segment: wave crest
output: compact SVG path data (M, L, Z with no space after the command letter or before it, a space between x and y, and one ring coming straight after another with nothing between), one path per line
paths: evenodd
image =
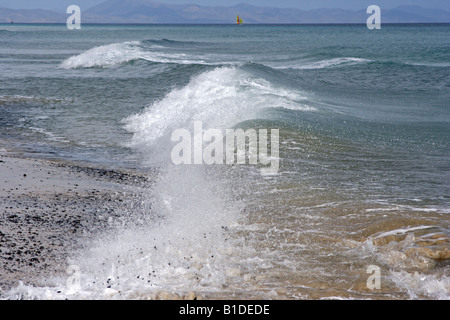
M295 91L274 85L265 79L255 77L237 67L220 67L204 72L192 78L190 82L184 87L174 89L161 100L155 102L141 113L125 119L126 129L133 133L132 146L141 147L146 150L151 146L160 146L165 144L160 142L162 138L167 138L173 130L181 128L190 128L194 121L202 121L205 126L218 129L224 129L231 128L237 124L247 120L264 118L263 111L269 109L282 108L300 111L307 111L316 110L305 102L306 98Z
M125 42L121 43L116 43L95 47L75 56L70 57L61 63L60 67L66 69L70 69L102 67L109 67L126 63L133 61L142 60L157 63L190 64L201 64L208 65L221 64L216 62L208 62L201 56L177 52L170 53L162 51L165 47L167 41L151 42L147 40L142 42L138 41Z
M340 58L335 58L323 60L315 62L299 65L299 64L282 67L280 68L289 69L321 69L341 66L345 65L345 66L371 62L371 60L361 58L347 57L338 57Z

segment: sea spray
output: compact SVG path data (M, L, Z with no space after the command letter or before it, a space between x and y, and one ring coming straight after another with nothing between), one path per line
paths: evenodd
M123 298L138 297L147 298L162 291L185 294L191 291L199 292L217 289L226 284L227 270L233 268L239 260L230 256L231 249L236 246L230 232L238 222L241 211L237 202L229 198L229 194L214 180L210 181L205 177L201 167L186 167L171 167L155 185L154 190L158 191L150 196L155 197L153 208L162 218L149 225L124 229L117 229L98 238L88 251L84 252L75 260L81 274L81 288L97 296L105 296L106 288L108 294L114 293Z
M204 72L192 78L190 82L184 87L174 89L161 100L156 102L149 106L139 114L131 116L124 120L126 129L134 134L129 145L142 153L146 162L154 165L159 162L164 164L170 162L170 155L173 145L170 139L174 130L191 128L195 121L202 121L205 129L212 128L222 130L238 127L238 124L250 119L263 119L267 117L264 113L265 109L280 108L293 109L301 111L312 111L316 109L304 104L304 97L293 91L283 88L278 88L266 80L253 77L249 74L235 67L220 67Z

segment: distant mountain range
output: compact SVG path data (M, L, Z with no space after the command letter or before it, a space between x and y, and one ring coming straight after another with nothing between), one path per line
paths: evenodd
M292 23L304 24L313 23L365 23L369 16L364 9L355 11L339 9L317 9L308 11L290 8L261 7L250 5L244 3L232 6L219 6L211 7L192 4L178 5L165 4L146 0L108 0L91 8L82 11L81 23L197 23L201 24L208 23L216 23L220 24L235 23L237 13L241 16L245 23L253 24L264 23L269 24ZM450 12L444 10L423 8L416 6L401 6L394 9L386 10L381 9L381 23L450 23ZM9 23L13 21L17 23L65 23L69 14L39 9L25 10L19 10L0 8L0 23Z

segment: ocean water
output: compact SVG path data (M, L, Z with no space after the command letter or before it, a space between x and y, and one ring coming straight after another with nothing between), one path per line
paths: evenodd
M0 148L18 150L29 156L85 162L102 167L158 173L146 196L151 212L133 212L133 220L140 214L146 222L114 227L114 233L105 232L68 259L68 274L56 275L48 287L21 285L4 296L43 299L139 299L195 295L216 298L306 299L449 299L450 285L448 265L450 194L450 25L383 25L381 30L370 30L364 25L82 25L82 30L69 30L63 25L0 25ZM194 121L201 121L204 129L279 129L279 169L276 175L262 176L257 165L175 165L170 156L175 144L170 135L179 128L193 132ZM379 269L379 287L373 287L375 274L371 265ZM137 210L129 198L129 211Z

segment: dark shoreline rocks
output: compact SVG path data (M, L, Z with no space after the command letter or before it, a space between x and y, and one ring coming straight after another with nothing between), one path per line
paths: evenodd
M67 259L73 251L81 248L88 239L113 227L113 222L121 219L127 211L127 203L145 195L144 190L148 188L151 182L147 175L116 170L109 170L68 163L43 160L22 158L9 154L1 154L0 173L0 300L2 293L17 285L20 281L26 284L45 286L49 280L56 275L65 273L67 268Z

